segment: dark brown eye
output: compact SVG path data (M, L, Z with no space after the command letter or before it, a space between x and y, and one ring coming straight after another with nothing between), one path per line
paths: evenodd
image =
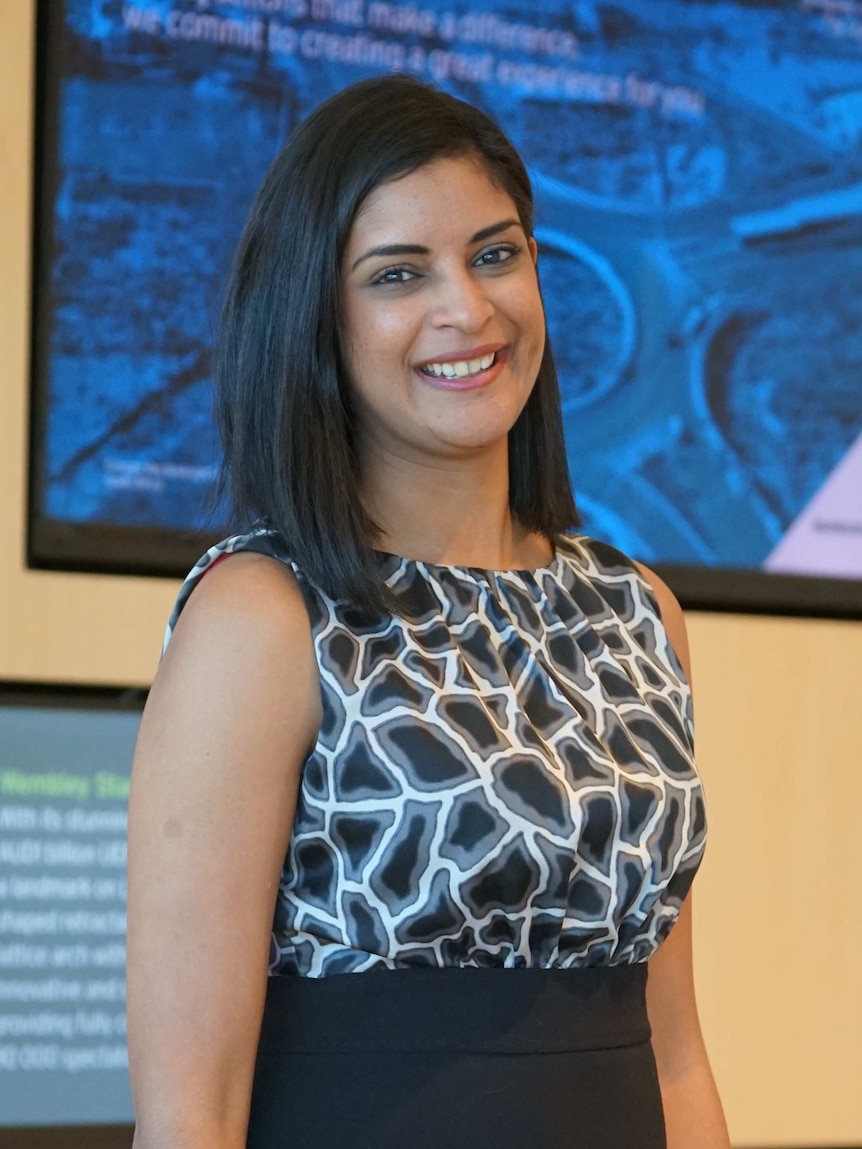
M411 279L416 278L416 274L411 269L404 267L391 267L383 270L376 275L371 282L376 285L397 285L407 282Z
M509 260L515 256L520 249L514 245L500 245L487 249L479 254L474 261L475 266L496 266Z

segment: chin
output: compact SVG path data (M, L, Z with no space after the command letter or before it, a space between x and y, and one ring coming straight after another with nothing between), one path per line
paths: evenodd
M445 443L462 450L473 450L478 451L492 447L504 440L508 439L509 432L513 423L508 421L498 427L489 427L486 422L479 426L462 426L455 428L439 429L438 438Z
M507 401L498 393L495 397L489 393L484 397L476 396L475 404L470 407L446 413L446 417L429 421L426 428L438 442L463 450L479 450L488 448L508 438L508 434L517 421L528 398L528 393L518 402L511 402L516 397L510 393Z

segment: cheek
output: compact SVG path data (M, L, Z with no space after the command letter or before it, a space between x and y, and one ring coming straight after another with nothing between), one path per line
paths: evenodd
M546 336L546 320L541 297L537 288L528 295L524 302L523 323L525 330L529 332L529 343L540 360L543 353Z
M408 358L413 330L403 314L394 309L369 306L355 306L347 312L348 353L346 358L356 372L373 364L378 371L387 364L396 365Z
M363 404L374 380L379 377L379 342L371 325L371 318L362 307L353 307L347 311L343 345L345 362L350 389L353 393L354 399Z
M384 315L381 307L354 305L345 310L344 361L354 414L362 423L385 421L391 410L393 397L398 395L405 350L410 341L405 339L401 327L391 314Z

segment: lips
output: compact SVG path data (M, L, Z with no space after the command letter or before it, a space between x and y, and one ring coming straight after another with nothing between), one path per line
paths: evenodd
M437 361L425 364L420 369L422 373L430 376L452 378L473 376L493 366L496 356L492 352L487 355L468 359L441 362Z
M490 343L469 348L456 350L437 354L422 361L417 366L417 370L429 363L450 363L460 361L468 361L483 357L489 354L495 354L507 348L507 344L499 343Z
M465 390L486 385L496 379L508 357L509 346L496 344L441 355L425 361L414 369L423 382L448 390Z

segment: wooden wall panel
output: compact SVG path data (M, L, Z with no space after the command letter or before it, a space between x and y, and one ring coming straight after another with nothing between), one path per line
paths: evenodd
M711 841L695 889L696 973L702 1021L736 1145L767 1146L862 1145L862 868L858 863L862 789L862 625L854 623L697 615L689 619L694 669L699 762L707 791Z

